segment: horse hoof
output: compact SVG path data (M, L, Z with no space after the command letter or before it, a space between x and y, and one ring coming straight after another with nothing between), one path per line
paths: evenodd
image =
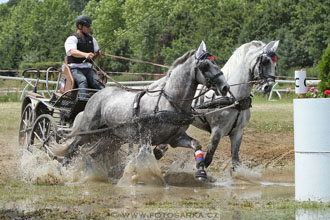
M203 169L198 169L195 174L195 176L198 180L203 181L205 181L207 179L207 175L205 170Z
M153 151L154 155L156 159L157 160L161 159L163 156L163 152L160 150L156 148L154 148Z

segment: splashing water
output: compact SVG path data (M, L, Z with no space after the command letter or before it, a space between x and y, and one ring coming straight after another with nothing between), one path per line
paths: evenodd
M238 167L237 167L233 173L232 171L232 175L233 179L243 180L244 181L252 183L257 183L260 181L261 177L261 172L260 170L252 169L246 167L242 165Z
M120 186L149 185L154 185L163 186L165 185L165 181L161 171L156 160L154 156L151 152L151 143L142 144L137 154L131 156L131 159L125 168L124 173L122 177L119 181L117 185Z
M61 165L57 161L53 160L44 152L39 150L35 150L31 152L25 149L23 149L21 153L20 161L19 166L21 175L24 181L29 182L35 184L60 184L65 182L65 181L61 172Z
M83 152L78 156L73 159L67 167L62 166L62 164L56 160L51 159L48 154L41 150L35 149L31 152L25 149L21 151L19 166L21 177L24 181L35 184L46 184L50 185L59 184L79 182L104 182L111 181L111 178L118 179L123 172L126 154L120 151L112 152L106 152L103 154L99 155L94 159Z
M185 155L181 154L171 165L168 171L165 175L165 179L167 184L177 186L203 187L208 185L216 181L216 179L209 175L208 174L208 178L202 181L197 179L195 176L196 169L195 167L195 163L192 159L192 157L189 157L186 153Z

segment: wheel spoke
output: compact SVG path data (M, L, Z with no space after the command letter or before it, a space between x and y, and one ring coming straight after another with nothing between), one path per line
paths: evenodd
M41 144L33 144L29 146L30 147L28 148L33 147L41 149L43 145Z
M44 134L44 130L41 123L39 122L38 124L42 137L46 136Z
M47 145L49 144L44 144L44 146L47 152L51 154L51 156L54 156L54 153L50 150L50 146Z
M37 136L37 138L40 142L44 142L43 141L36 132L33 132L35 136L36 138Z
M22 121L27 128L28 124L27 122L29 121L23 120Z
M30 145L29 147L37 147L41 150L42 150L48 154L53 158L55 156L52 150L57 143L56 141L57 139L57 132L56 134L57 127L54 120L53 119L50 115L40 115L34 123L33 121L33 117L35 117L31 114L31 121L33 122L33 126L28 127L25 131L29 131L29 127L31 127L32 133L33 134L29 135L27 141ZM25 125L28 125L29 122L25 120Z

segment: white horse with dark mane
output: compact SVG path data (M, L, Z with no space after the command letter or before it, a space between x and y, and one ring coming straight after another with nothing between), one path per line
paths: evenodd
M197 52L194 50L187 52L173 63L166 76L155 82L146 90L136 93L127 88L115 87L108 87L98 92L90 98L83 113L76 118L80 122L75 121L74 132L70 135L75 135L75 139L68 149L66 158L71 158L79 148L78 147L92 141L91 145L97 143L96 149L93 153L101 153L107 150L117 150L109 147L119 147L125 143L134 143L143 144L143 142L148 142L152 145L169 144L173 147L181 146L191 148L196 152L201 151L201 146L198 141L188 136L185 131L193 120L193 116L191 113L191 106L198 84L203 84L214 89L217 94L225 95L229 91L229 87L220 69L207 51L203 41ZM198 169L196 173L196 177L206 178L206 174L204 168L204 163L197 159L196 165ZM154 93L150 92L154 89Z
M208 167L211 163L216 149L221 139L225 136L229 136L231 141L231 151L233 168L235 169L239 164L239 151L243 134L243 130L250 120L251 94L253 85L256 84L258 92L265 93L270 92L274 84L275 78L276 61L275 52L280 41L273 41L267 44L260 41L253 41L243 45L236 49L234 53L226 63L222 70L227 81L231 87L231 95L234 97L219 97L214 92L209 91L197 100L193 102L193 107L197 111L202 114L194 120L193 125L201 129L211 133L210 141L208 147L205 159L205 166ZM157 159L161 158L167 149L166 145L161 145L154 148L154 152ZM196 96L203 93L207 89L203 86L200 86L200 91L196 93ZM221 110L219 107L227 106L234 103L235 106Z

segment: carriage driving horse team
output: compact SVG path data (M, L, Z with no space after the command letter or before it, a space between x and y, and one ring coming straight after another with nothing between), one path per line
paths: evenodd
M96 155L108 150L117 150L125 143L141 145L145 143L156 146L153 151L156 159L160 159L167 149L168 144L172 147L184 147L193 149L196 162L196 177L204 179L208 177L205 170L211 163L213 156L221 138L229 135L231 142L232 163L234 168L239 165L239 150L243 134L243 129L250 119L251 95L252 86L256 84L258 92L265 93L270 92L275 80L276 59L275 54L279 41L272 41L266 45L260 41L253 41L243 45L237 49L222 69L218 67L213 56L207 52L205 43L203 41L198 49L189 51L174 61L165 76L144 89L136 89L120 86L104 88L95 76L95 72L91 69L95 52L103 53L98 47L96 40L89 35L91 20L86 16L78 16L77 21L77 33L69 37L66 43L66 52L70 59L69 63L76 83L79 88L79 95L89 98L84 110L75 117L70 137L74 137L73 141L67 148L63 163L67 163L79 152L80 146L92 145L91 155ZM205 157L200 143L185 133L190 124L212 133ZM86 84L100 90L90 97L86 90Z

